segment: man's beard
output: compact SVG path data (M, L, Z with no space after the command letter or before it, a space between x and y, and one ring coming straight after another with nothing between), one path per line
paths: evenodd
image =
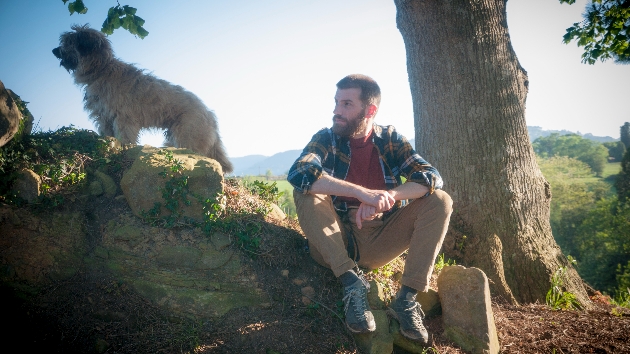
M348 119L343 118L339 115L333 116L333 125L332 129L334 133L340 136L345 137L350 137L356 134L360 134L365 131L368 120L364 119L363 112L362 112L355 117ZM335 121L335 119L340 119L348 123L344 126L339 125Z

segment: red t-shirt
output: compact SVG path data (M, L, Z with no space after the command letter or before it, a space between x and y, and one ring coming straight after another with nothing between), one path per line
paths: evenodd
M364 138L350 139L350 157L351 159L347 176L344 180L370 189L386 190L386 186L377 148L372 142L372 134ZM337 201L346 202L348 206L359 206L360 202L355 198L338 196Z

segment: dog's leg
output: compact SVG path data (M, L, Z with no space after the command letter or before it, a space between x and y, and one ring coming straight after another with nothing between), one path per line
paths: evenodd
M118 124L119 120L114 120L113 127L114 132L116 137L121 143L126 144L138 144L138 138L141 127L130 125L124 125Z
M211 158L217 161L222 167L224 173L229 173L233 171L233 167L228 158L220 139L216 122L216 118L211 111L206 111L206 115L201 115L196 112L189 113L181 116L177 123L170 128L167 133L167 139L176 147L188 148L200 154Z

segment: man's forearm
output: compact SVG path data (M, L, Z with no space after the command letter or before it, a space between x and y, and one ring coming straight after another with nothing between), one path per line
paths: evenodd
M389 192L394 198L396 200L416 199L421 197L425 195L429 192L429 187L423 185L415 182L409 182L409 181L405 183L389 191Z
M334 195L339 196L358 198L359 193L363 187L353 184L349 182L332 177L328 175L323 175L313 183L309 193L316 194Z
M341 196L352 197L357 199L362 203L375 207L376 212L382 212L391 209L394 205L395 201L392 195L388 191L382 190L371 190L355 184L326 175L322 175L318 180L313 183L309 193L318 194L323 194Z

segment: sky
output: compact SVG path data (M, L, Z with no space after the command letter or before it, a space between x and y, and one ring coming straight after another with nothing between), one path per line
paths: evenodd
M406 54L402 37L396 26L394 0L238 0L161 1L153 0L121 0L120 4L136 7L150 34L142 40L119 28L109 37L117 57L194 93L217 115L220 133L229 156L266 155L303 148L316 131L331 124L336 82L352 72L372 76L381 86L382 100L376 123L393 125L409 139L414 137L413 111L406 66ZM578 0L575 5L559 4L558 0L509 0L507 4L508 25L512 43L521 64L528 73L530 83L526 106L526 125L619 138L619 127L630 118L627 87L630 76L630 65L618 65L608 62L589 65L581 63L582 50L574 43L562 44L565 29L581 20L586 0ZM75 85L70 74L60 66L51 50L59 45L59 36L73 25L88 23L99 30L110 7L117 5L115 0L84 0L89 13L70 15L62 0L0 0L0 81L23 98L34 116L37 129L47 131L71 125L86 129L96 129L83 109L81 88ZM161 146L160 132L143 132L139 143Z

